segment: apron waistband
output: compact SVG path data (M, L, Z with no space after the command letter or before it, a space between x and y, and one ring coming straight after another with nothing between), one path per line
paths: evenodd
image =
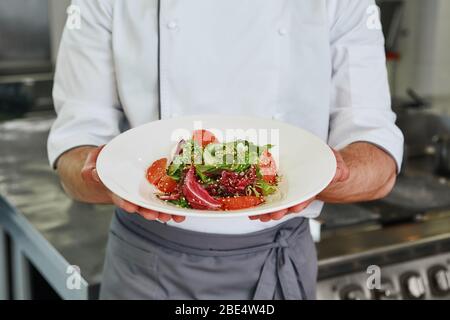
M309 229L308 219L300 217L288 220L270 228L250 233L242 234L219 234L198 232L174 227L158 221L149 221L137 214L130 214L120 209L116 209L116 216L119 223L124 227L146 239L163 246L178 247L184 253L188 248L190 253L202 255L214 255L223 252L242 250L250 250L260 248L263 250L278 244L284 247L287 238L291 233L293 237Z

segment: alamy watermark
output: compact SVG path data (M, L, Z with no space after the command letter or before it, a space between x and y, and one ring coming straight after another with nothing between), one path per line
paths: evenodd
M367 267L366 273L369 275L366 280L366 285L367 289L372 290L377 289L375 290L380 290L381 288L381 269L379 266L375 265L371 265Z
M70 290L80 290L82 286L82 279L80 269L78 266L74 265L69 265L66 270L67 277L66 280L66 288Z
M67 8L66 12L68 16L67 19L66 24L66 28L70 30L80 30L82 26L81 13L81 8L77 5L71 5Z
M270 149L270 154L276 163L278 163L279 157L280 133L279 129L251 128L241 129L243 128L230 128L226 129L208 128L207 130L213 134L217 141L228 142L225 144L211 144L208 148L208 154L210 158L214 158L216 164L244 164L248 163L252 164L257 163L259 156L259 151L266 148ZM179 128L173 131L170 138L172 142L177 142L189 140L192 136L193 131L185 128ZM202 164L203 162L201 155L196 153L196 149L188 148L182 152L186 158L193 159L193 164ZM193 121L193 127L194 131L200 131L204 129L202 121ZM236 145L229 143L233 141ZM230 153L234 155L229 157ZM255 155L253 158L251 155Z
M371 5L367 8L366 13L368 16L366 23L366 25L369 30L381 30L382 26L380 16L380 8L376 5Z

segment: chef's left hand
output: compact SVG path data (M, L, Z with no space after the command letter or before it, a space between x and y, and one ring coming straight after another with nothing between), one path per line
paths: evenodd
M248 217L251 220L259 220L262 222L267 222L273 220L280 220L285 216L289 214L295 214L299 213L309 206L317 198L315 197L292 207L278 211L266 214L253 216ZM337 183L346 181L349 177L349 169L347 165L346 165L342 156L338 151L332 149L336 159L337 166L335 175L333 179L327 188L329 188Z

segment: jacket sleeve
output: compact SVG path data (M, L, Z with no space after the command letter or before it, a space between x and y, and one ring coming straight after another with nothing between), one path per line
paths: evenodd
M386 151L395 159L399 171L401 166L403 151L403 135L395 123L396 117L391 108L391 101L388 82L383 35L378 13L374 0L330 0L330 38L332 54L332 91L329 138L329 144L336 149L340 149L354 142L362 141L371 143Z
M112 4L107 0L73 0L71 7L73 11L69 21L64 30L58 55L54 82L53 95L54 105L57 117L52 127L48 140L48 155L50 163L54 168L59 156L70 149L84 145L98 145L105 144L119 133L119 123L123 115L118 98L112 51Z

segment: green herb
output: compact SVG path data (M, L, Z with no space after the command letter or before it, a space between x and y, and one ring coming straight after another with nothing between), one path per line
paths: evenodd
M266 196L274 193L278 190L277 186L270 184L265 181L261 179L259 179L256 183L256 187L260 189L263 195Z
M259 156L262 155L263 152L267 150L267 151L274 147L274 145L270 144L266 144L266 145L258 147L258 152Z
M250 185L246 189L246 195L250 196L254 194L255 196L260 197L260 194L255 187Z
M259 166L256 166L256 178L257 176L258 180L260 180L264 177L263 176L261 172L261 170Z
M211 179L207 174L218 174L224 170L232 171L237 173L244 172L249 169L251 165L257 164L262 153L267 150L271 149L274 145L268 144L262 146L258 146L247 140L238 140L233 142L223 143L214 143L210 144L204 149L195 141L191 139L185 142L182 149L182 153L176 156L167 169L167 174L178 182L181 178L181 175L185 167L194 163L196 168L196 172L199 178L205 183L211 183ZM258 177L261 178L258 167Z
M181 174L183 166L182 164L179 164L172 162L169 166L166 173L169 176L175 180L178 181L181 179Z
M193 163L202 163L202 147L196 142L191 139L186 141L183 146L181 154L175 156L173 160L169 166L167 170L167 174L174 179L178 181L180 180L182 172L186 165L189 165Z
M197 176L200 178L203 183L210 184L214 182L214 181L204 173L208 172L204 170L204 166L202 165L196 165L195 167Z
M168 200L168 202L173 204L179 207L184 208L190 208L190 206L188 202L185 198L186 197L181 197L177 200Z
M224 170L232 171L238 173L243 172L249 169L251 165L249 164L222 164L220 165L196 165L196 171L200 178L202 178L201 175L208 174L217 174Z

